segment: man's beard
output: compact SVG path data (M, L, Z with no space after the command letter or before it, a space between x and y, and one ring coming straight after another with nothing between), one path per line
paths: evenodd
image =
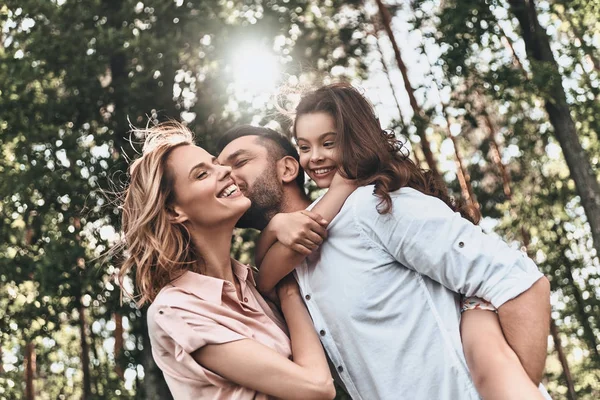
M252 228L260 230L264 229L274 215L280 212L283 199L283 188L281 183L278 179L276 172L272 169L268 168L263 175L256 179L251 188L247 188L244 193L251 201L251 206L239 220L236 226L240 228Z

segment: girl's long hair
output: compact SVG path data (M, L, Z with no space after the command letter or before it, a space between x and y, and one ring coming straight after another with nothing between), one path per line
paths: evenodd
M124 193L122 208L122 224L123 246L125 250L125 258L119 272L119 284L124 289L124 279L131 271L135 272L136 289L139 294L136 298L138 306L152 301L163 287L183 273L192 264L198 262L198 255L194 252L189 232L183 224L174 224L169 218L168 209L173 199L173 188L174 178L167 165L168 157L176 147L193 144L193 135L187 127L176 122L171 122L136 131L136 135L145 135L145 141L141 156L132 163L129 168L130 182Z
M445 183L436 178L431 171L420 169L403 151L402 144L395 136L394 132L383 130L371 104L357 89L346 83L338 83L322 87L303 96L296 109L294 127L295 135L296 123L302 115L320 112L328 113L335 121L337 136L336 140L341 162L341 172L349 178L357 180L358 185L375 184L374 194L381 199L377 210L381 214L389 213L392 208L392 200L389 193L403 187L410 187L428 195L434 196L442 200L454 211L460 212L463 217L476 224L480 219L480 213L449 197Z

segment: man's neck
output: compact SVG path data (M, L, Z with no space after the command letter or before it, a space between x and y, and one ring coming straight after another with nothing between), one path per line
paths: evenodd
M311 203L310 199L294 184L294 187L284 187L283 196L281 207L280 211L285 213L294 212L306 209Z

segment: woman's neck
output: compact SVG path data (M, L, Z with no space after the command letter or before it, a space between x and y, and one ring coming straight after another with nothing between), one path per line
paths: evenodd
M221 279L227 280L234 283L230 252L231 250L231 242L233 227L227 230L221 228L205 231L200 231L196 229L191 229L192 233L192 240L196 248L202 259L201 273L205 275Z

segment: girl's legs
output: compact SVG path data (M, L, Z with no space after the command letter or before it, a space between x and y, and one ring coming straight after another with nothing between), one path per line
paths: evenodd
M490 310L486 303L478 303L477 299L464 299L463 304L463 310L460 329L465 356L474 384L480 395L485 400L524 399L540 399L544 398L536 386L529 378L516 355L505 340L496 312Z

